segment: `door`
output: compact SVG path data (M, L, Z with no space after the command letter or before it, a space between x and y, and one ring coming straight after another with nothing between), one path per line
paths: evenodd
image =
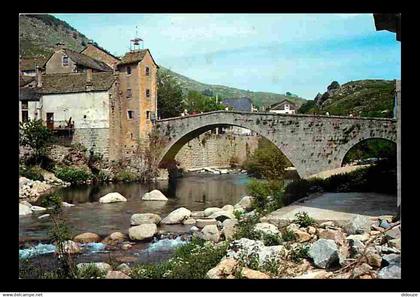
M46 116L47 128L52 129L54 128L54 113L46 113Z

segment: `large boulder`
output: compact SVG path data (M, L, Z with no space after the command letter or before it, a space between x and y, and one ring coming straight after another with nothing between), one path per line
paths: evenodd
M128 275L120 271L108 271L108 273L106 275L105 279L132 279Z
M166 217L160 222L163 224L178 224L182 223L185 219L189 218L191 214L191 211L183 207L182 207L173 211Z
M264 235L279 235L279 233L281 237L281 234L277 227L275 225L268 223L257 223L254 227L254 231L258 233L262 233Z
M203 237L202 238L206 240L215 242L216 244L220 239L220 232L217 227L216 225L206 225L202 230Z
M225 237L226 240L232 240L237 230L237 226L238 222L236 219L226 219L223 223L222 233Z
M232 259L223 259L218 265L211 269L207 272L206 276L211 279L221 279L234 274L238 266L238 262L236 260Z
M298 230L293 231L295 237L297 241L301 243L306 242L311 240L311 238L312 238L310 234L304 231L298 229Z
M360 215L356 215L348 222L343 226L344 230L349 234L362 234L370 231L372 223L369 217Z
M213 213L209 216L207 217L209 218L213 218L217 220L222 222L227 219L235 219L235 215L234 217L233 213L221 210Z
M217 225L217 220L215 219L197 219L196 221L196 225L198 228L202 228L208 225Z
M93 266L95 267L103 273L107 273L110 271L112 271L112 268L110 264L103 262L98 262L94 263L80 263L75 266L80 270L83 270L89 268L87 267Z
M141 224L143 225L136 226L129 228L129 236L131 240L143 240L152 238L157 232L157 228L156 224Z
M390 265L381 269L378 273L378 278L381 279L400 279L401 277L401 267L398 265Z
M320 229L320 231L318 233L318 238L321 239L330 239L334 241L337 244L341 246L345 245L346 241L346 236L342 232L338 230L328 229Z
M73 238L73 241L81 243L99 242L101 241L101 237L97 234L95 233L87 232L78 235Z
M255 270L250 269L246 267L244 267L241 271L241 277L247 279L270 279L270 276L262 272Z
M114 245L120 242L123 242L126 238L126 237L123 233L119 232L113 232L102 241L103 243L107 244Z
M211 216L212 214L217 212L222 211L222 209L217 207L208 207L210 208L206 208L204 211L204 216L207 217Z
M99 199L99 203L103 203L104 204L109 203L122 202L126 202L127 200L126 198L119 193L115 192L111 193L109 193Z
M228 212L233 213L235 209L234 210L234 206L230 205L226 205L222 207L222 210Z
M327 239L319 239L313 244L311 246L309 250L309 256L313 259L314 263L317 267L324 268L328 268L340 263L339 262L339 252L338 248L336 244L333 240Z
M199 218L203 218L205 217L204 212L205 211L195 211L191 213L191 217L196 219Z
M20 203L19 204L19 216L23 216L32 214L32 212L31 207L28 206L24 204Z
M253 202L255 199L254 197L250 196L243 196L240 201L236 204L235 204L234 208L236 209L240 208L246 210L246 211L254 209L253 208Z
M389 240L400 239L401 237L401 233L400 226L399 226L385 232L385 238Z
M382 257L382 265L384 266L395 265L400 266L401 264L401 255L397 254L387 254Z
M160 191L155 189L150 192L144 194L142 198L142 200L151 201L166 201L169 199Z
M151 224L159 224L161 220L161 218L159 215L151 213L145 213L139 214L141 213L137 214L133 214L131 217L130 221L131 225Z

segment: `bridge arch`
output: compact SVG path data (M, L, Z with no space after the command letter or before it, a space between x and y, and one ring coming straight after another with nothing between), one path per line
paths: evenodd
M178 135L175 139L171 139L170 144L167 145L161 154L160 161L159 163L161 168L164 168L173 163L177 154L185 144L197 137L207 132L217 128L230 127L235 127L244 128L257 133L257 135L266 139L275 145L278 150L295 166L294 160L292 155L283 150L288 150L283 147L279 146L278 142L269 134L265 134L260 131L255 131L254 128L247 125L240 125L225 121L226 122L215 123L206 125L198 128L185 131L183 134Z
M173 160L176 154L183 145L198 135L220 126L233 126L245 128L255 132L275 144L278 149L286 156L296 169L298 174L302 178L307 178L317 173L341 167L345 155L352 147L361 141L371 138L383 138L396 142L396 120L383 118L364 118L333 116L291 115L257 112L215 111L196 115L166 119L156 121L155 127L165 143L159 158L161 164L169 160Z
M370 141L377 140L384 141L382 142L392 144L394 145L395 155L395 159L397 156L397 144L395 140L395 139L390 138L376 137L368 137L370 138L359 139L359 141L354 141L355 143L351 145L344 154L343 158L342 159L341 166L344 166L346 157L350 152L358 146L362 144L367 143Z

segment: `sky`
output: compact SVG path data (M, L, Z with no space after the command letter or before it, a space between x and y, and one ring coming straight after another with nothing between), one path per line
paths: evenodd
M136 34L144 40L144 47L149 49L157 63L176 72L203 83L223 85L247 90L280 93L290 92L311 100L319 93L325 92L328 85L335 80L342 84L352 80L369 79L401 79L401 46L395 37L395 33L384 31L376 31L372 14L52 14L68 23L82 33L115 55L120 56L129 50L130 41Z

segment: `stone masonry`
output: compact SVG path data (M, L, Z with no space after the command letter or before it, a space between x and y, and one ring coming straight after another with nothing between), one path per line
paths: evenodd
M292 162L300 177L305 178L320 172L341 167L344 156L353 146L365 139L379 138L397 142L397 129L395 119L381 118L365 118L330 116L298 115L287 115L268 113L252 113L228 111L216 111L196 115L159 120L155 126L164 141L165 146L161 154L160 163L163 167L171 161L186 143L201 134L217 127L226 125L243 127L251 130L273 142L286 156Z

